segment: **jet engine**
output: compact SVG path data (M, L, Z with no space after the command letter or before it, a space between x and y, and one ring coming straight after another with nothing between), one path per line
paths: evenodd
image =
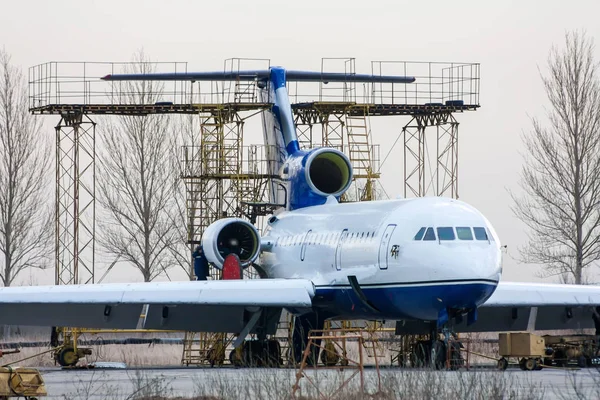
M294 154L284 167L283 177L291 181L290 196L290 208L295 209L324 203L329 195L338 198L347 191L352 182L352 166L347 156L339 150L331 148L319 148L302 154Z
M245 268L255 261L259 254L261 245L260 240L260 236L256 228L248 222L239 218L225 218L212 223L205 231L202 238L202 247L207 260L212 263L217 269L222 269L225 257L232 253L236 254L240 259L242 267Z

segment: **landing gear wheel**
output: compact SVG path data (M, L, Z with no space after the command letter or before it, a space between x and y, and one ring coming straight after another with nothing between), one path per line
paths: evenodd
M421 368L426 367L428 358L427 355L427 348L426 343L418 342L415 347L411 356L411 363L412 367Z
M532 358L528 358L525 363L525 369L529 371L532 371L536 369L537 368L537 364L536 360Z
M500 370L505 371L508 367L508 360L505 358L503 357L498 360L497 367Z
M243 366L248 367L259 367L263 366L264 362L263 355L263 342L256 340L249 341L245 341L242 353Z
M446 346L444 342L438 340L433 344L431 353L431 357L432 365L435 369L439 370L441 369L445 369L446 353Z
M54 355L55 360L57 361L60 366L65 367L72 366L76 365L79 360L79 356L75 350L72 346L65 346L58 350Z
M232 365L236 367L238 367L242 366L243 362L241 356L236 349L235 349L231 351L229 355L229 360Z

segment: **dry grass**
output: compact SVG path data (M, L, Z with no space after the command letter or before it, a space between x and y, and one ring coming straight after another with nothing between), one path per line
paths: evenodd
M459 399L478 400L522 399L527 400L544 400L544 389L538 384L523 385L514 383L514 376L497 372L464 372L452 373L429 371L394 370L382 373L381 385L378 385L376 376L372 373L366 380L364 393L360 389L358 379L354 379L338 393L337 389L348 376L348 372L331 371L327 374L307 372L316 382L316 386L310 385L305 377L302 381L296 398L306 400L327 399L376 400L414 400L455 400ZM196 383L195 394L201 396L213 396L220 400L283 399L290 399L290 388L284 384L289 381L280 375L276 378L266 375L259 370L249 371L236 380L225 379L218 375L210 376Z

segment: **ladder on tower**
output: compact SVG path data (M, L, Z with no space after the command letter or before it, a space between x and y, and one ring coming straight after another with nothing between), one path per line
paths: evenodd
M372 166L372 161L370 141L370 132L366 115L359 115L357 116L346 114L346 127L348 139L348 153L353 169L355 177L360 178L368 178L369 172Z
M364 185L358 196L358 200L362 201L375 200L374 182L379 177L379 173L375 172L375 163L370 129L368 117L368 109L366 106L355 113L345 113L345 122L348 141L348 155L353 168L354 178L364 180Z
M184 344L181 362L182 365L191 366L204 365L208 364L212 366L216 365L220 366L224 364L227 358L226 354L228 345L231 341L227 334L223 333L189 332L185 332Z

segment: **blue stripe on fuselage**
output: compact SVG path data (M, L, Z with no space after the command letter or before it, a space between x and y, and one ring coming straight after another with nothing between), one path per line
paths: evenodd
M361 285L361 289L371 304L379 310L381 314L375 314L363 305L350 286L316 286L315 301L316 306L326 309L342 318L353 319L408 319L437 320L440 311L444 309L463 309L472 308L480 305L491 296L498 283L475 280L474 281L454 282L410 283L370 286Z

